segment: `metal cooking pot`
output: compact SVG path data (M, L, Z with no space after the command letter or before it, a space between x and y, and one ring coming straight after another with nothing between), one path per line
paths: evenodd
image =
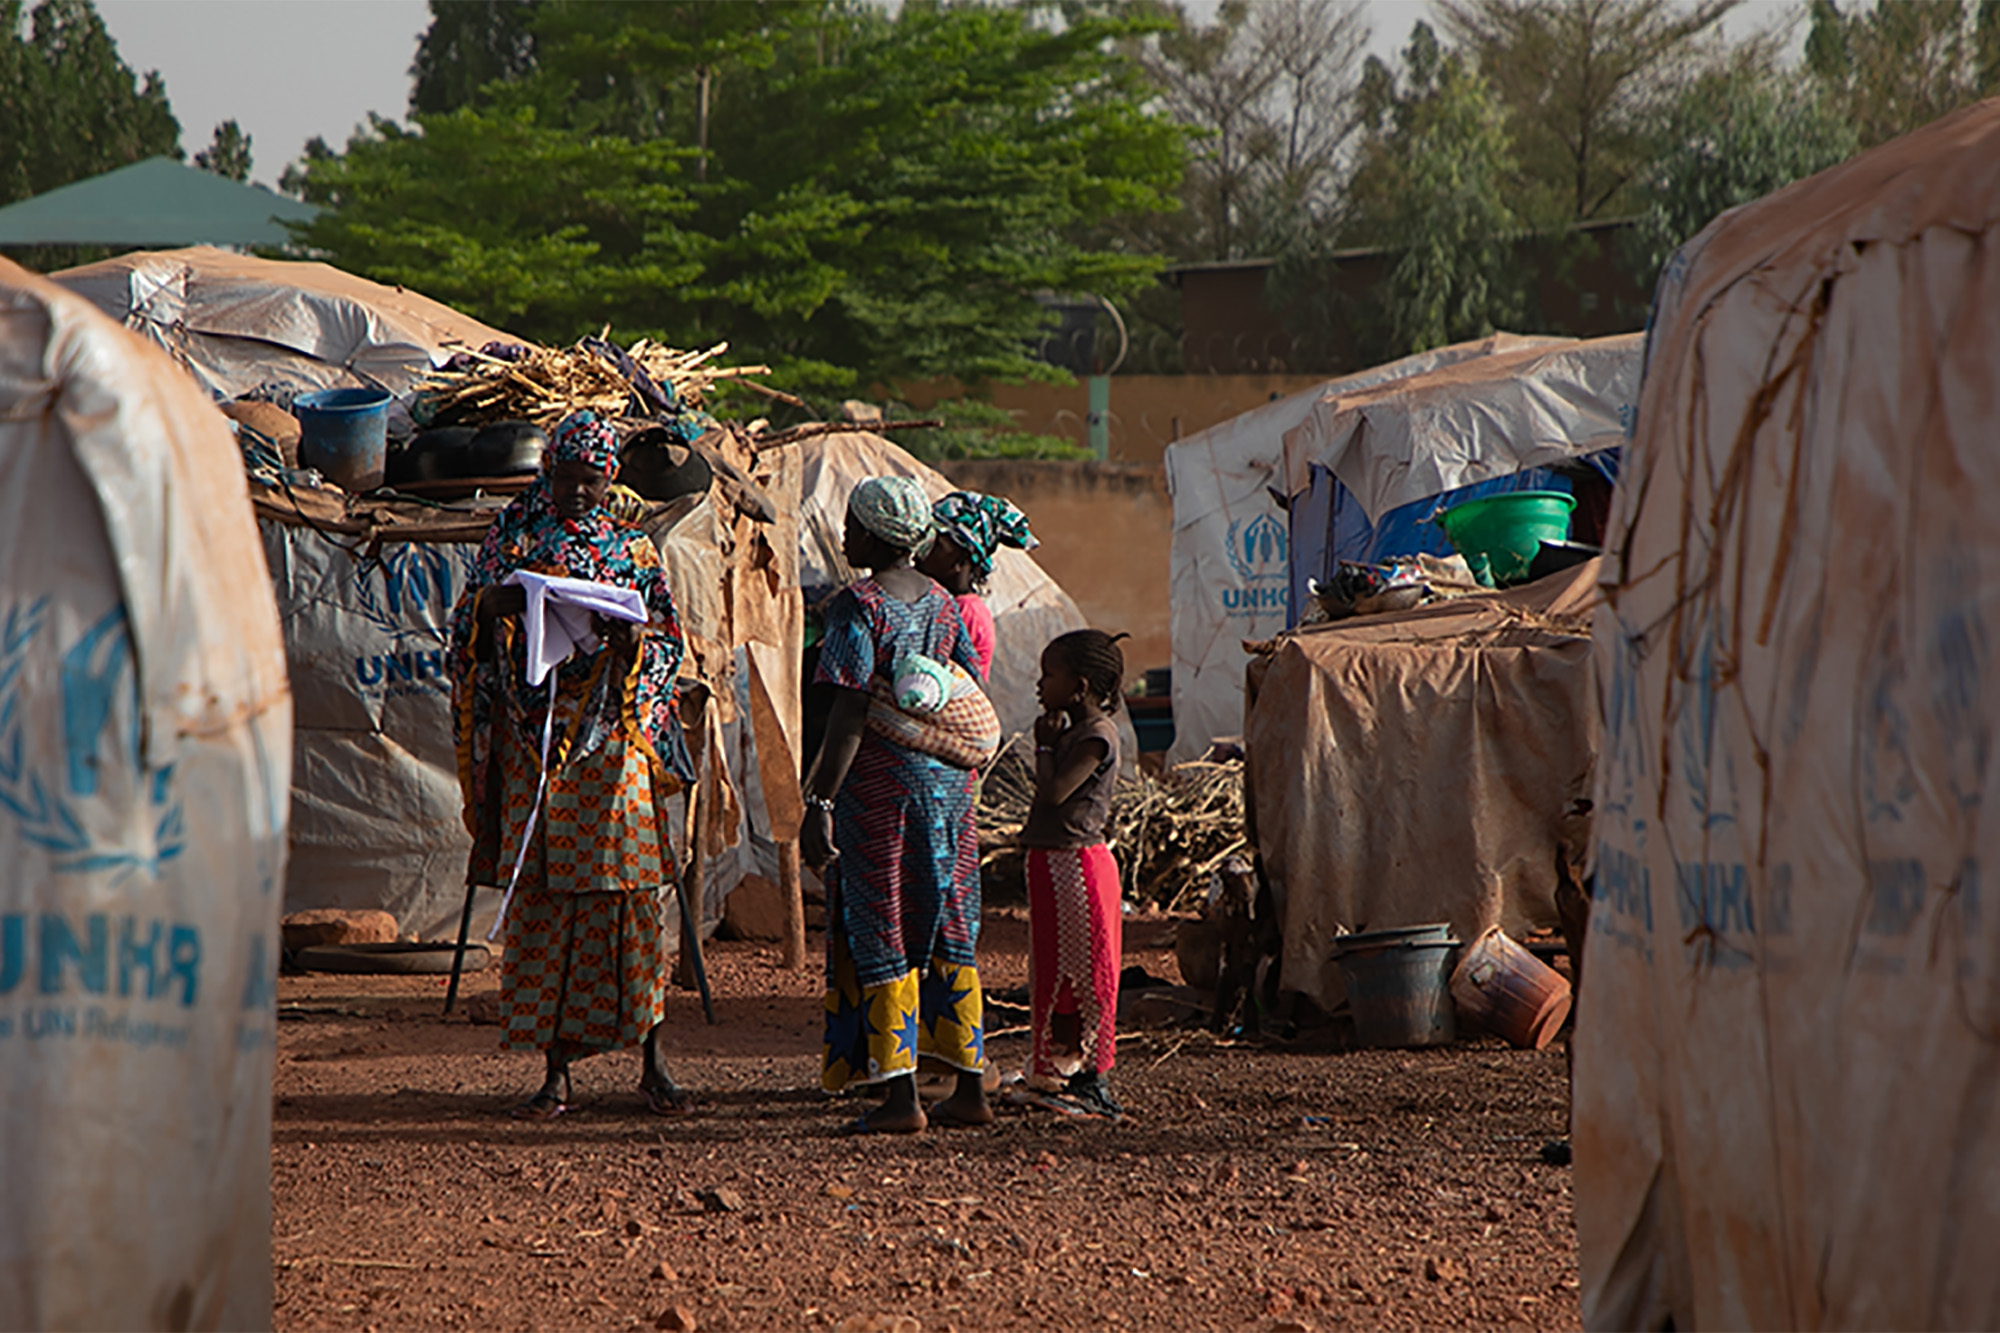
M420 433L402 448L388 451L385 463L385 484L392 486L457 478L469 475L470 446L477 432L472 427L436 427Z
M473 475L491 477L537 472L541 470L549 438L541 428L527 421L503 421L480 428L470 441L470 463Z

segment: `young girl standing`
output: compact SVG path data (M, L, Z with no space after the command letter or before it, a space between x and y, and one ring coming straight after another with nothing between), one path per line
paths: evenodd
M1122 1113L1105 1079L1113 1065L1122 937L1121 894L1116 863L1103 839L1119 766L1119 739L1112 717L1121 694L1125 664L1115 636L1086 628L1059 636L1043 651L1037 692L1044 711L1035 726L1035 795L1020 839L1026 848L1030 922L1031 1080L1045 1082L1060 1078L1060 1064L1077 1063L1065 1087L1066 1098L1090 1113L1116 1118Z

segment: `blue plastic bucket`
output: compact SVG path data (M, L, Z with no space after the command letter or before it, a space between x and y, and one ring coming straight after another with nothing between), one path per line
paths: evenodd
M1358 1043L1367 1047L1416 1047L1450 1044L1456 1037L1453 1003L1448 985L1458 941L1450 937L1448 924L1439 924L1341 936L1334 953L1341 970Z
M393 396L376 388L322 389L296 397L292 410L301 427L299 454L301 465L313 468L348 492L366 492L382 485L386 456L387 409Z

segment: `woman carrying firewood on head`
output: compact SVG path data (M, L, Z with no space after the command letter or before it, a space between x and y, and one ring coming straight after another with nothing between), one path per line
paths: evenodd
M1022 511L1005 498L961 491L949 493L932 506L939 530L931 549L917 566L955 597L979 660L979 673L982 681L990 677L997 636L993 614L981 595L992 574L994 557L1001 544L1029 552L1039 546Z
M1032 1039L1027 1097L1058 1109L1117 1119L1123 1114L1106 1081L1114 1061L1122 937L1122 900L1117 865L1104 839L1120 763L1120 743L1113 717L1123 690L1124 664L1117 637L1092 628L1059 635L1043 651L1037 693L1044 711L1035 724L1035 794L1019 840L1026 847L1030 926L1030 994ZM1061 1097L1049 1101L1038 1096L1067 1073Z
M649 536L610 515L603 504L619 466L616 436L589 411L577 411L556 426L546 472L494 522L475 560L473 579L452 617L451 665L460 775L473 842L467 882L504 886L503 1047L545 1052L545 1081L515 1115L549 1120L567 1111L571 1060L637 1044L644 1050L640 1093L656 1114L687 1110L690 1098L669 1078L661 1055L668 956L666 886L674 880L666 801L689 777L674 698L683 642L661 558ZM516 573L587 581L573 590L616 610L570 616L595 632L552 666L551 642L569 642L549 608L562 594L544 583L533 606Z
M978 661L954 600L916 566L936 536L930 501L916 481L883 476L862 482L849 498L843 548L850 566L871 572L829 600L816 680L834 687L835 699L822 747L806 780L802 854L826 882L828 971L822 1084L829 1092L882 1084L886 1100L848 1127L856 1133L916 1133L931 1123L984 1124L993 1119L983 1084L982 994L975 959L980 904L972 770L988 760L998 741L998 721L971 678ZM921 1055L929 1055L958 1071L955 1090L926 1115L915 1078Z

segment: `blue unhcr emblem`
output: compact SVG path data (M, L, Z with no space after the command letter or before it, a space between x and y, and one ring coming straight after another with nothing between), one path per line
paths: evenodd
M1245 521L1231 522L1226 541L1228 559L1238 575L1247 580L1287 577L1288 537L1285 525L1276 515L1265 513Z
M107 613L64 654L60 670L64 771L61 781L47 783L25 754L25 703L21 675L30 645L47 626L47 597L0 616L0 810L14 816L24 841L53 854L57 873L80 874L111 870L158 874L162 865L180 855L185 846L185 814L174 794L172 765L156 770L145 790L155 815L151 852L101 846L86 825L78 804L98 796L107 764L117 761L118 739L110 735L112 718L121 691L130 691L133 720L123 759L136 767L139 762L137 682L127 619L122 605Z

